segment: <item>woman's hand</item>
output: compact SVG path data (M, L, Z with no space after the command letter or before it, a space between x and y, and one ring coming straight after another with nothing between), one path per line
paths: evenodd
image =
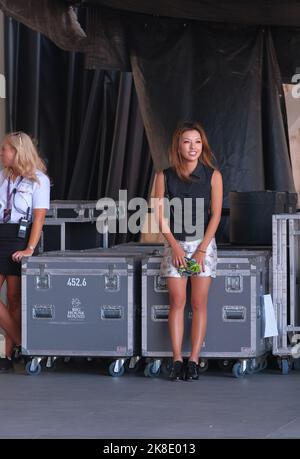
M177 244L172 247L172 262L174 266L178 268L181 266L182 266L186 267L185 252L182 248L178 242Z
M22 258L22 257L26 256L24 257L32 256L34 251L32 249L28 248L24 249L26 250L21 251L17 251L12 254L12 257L13 261L18 262L20 262Z
M204 272L205 270L205 259L206 253L201 252L198 250L196 250L193 255L192 257L199 265L201 269L201 272Z

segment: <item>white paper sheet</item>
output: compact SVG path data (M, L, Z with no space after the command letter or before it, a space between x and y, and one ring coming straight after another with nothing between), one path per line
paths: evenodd
M266 294L268 295L263 295L263 337L265 338L274 336L278 336L278 330L275 315L274 308L271 296L270 294Z

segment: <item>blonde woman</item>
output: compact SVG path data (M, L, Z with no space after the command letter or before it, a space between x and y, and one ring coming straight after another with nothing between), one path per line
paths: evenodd
M32 256L39 241L47 210L50 204L50 183L46 173L46 168L35 147L30 137L24 132L6 134L1 147L0 157L3 168L0 172L0 290L6 279L7 285L7 306L0 300L0 326L6 333L6 356L0 360L0 371L7 371L13 369L12 358L14 347L19 347L21 342L21 259L25 256Z
M166 245L161 266L161 275L167 277L170 307L169 318L169 328L173 354L173 366L169 378L173 380L185 379L190 381L198 379L198 365L199 355L206 332L207 312L207 301L212 278L216 277L217 249L214 236L220 221L222 205L222 177L220 171L214 166L212 153L204 130L199 123L182 123L176 130L173 135L169 158L171 167L157 174L155 196L160 202L164 196L170 199L178 198L182 205L179 214L171 211L169 224L165 218L162 206L156 212L160 228L166 239ZM186 267L186 258L193 258L202 269L191 277L191 301L192 307L191 350L186 369L183 367L182 346L184 330L184 311L186 300L187 277L183 276L178 268ZM192 223L191 232L187 231L185 226L175 227L179 220L184 221L182 213L187 211L185 198L190 198L193 206L191 210ZM204 200L204 214L201 222L197 222L197 216L196 207L198 198ZM203 224L204 231L199 230Z

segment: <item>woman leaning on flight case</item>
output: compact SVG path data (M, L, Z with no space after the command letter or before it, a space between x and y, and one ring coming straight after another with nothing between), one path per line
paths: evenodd
M23 256L32 256L35 252L39 241L47 210L50 205L50 182L46 172L46 167L29 135L23 132L7 134L2 143L0 157L3 168L0 172L0 290L6 279L7 287L7 306L0 300L0 326L5 333L5 358L0 358L0 371L7 371L13 369L12 357L14 350L19 351L21 343L21 261Z

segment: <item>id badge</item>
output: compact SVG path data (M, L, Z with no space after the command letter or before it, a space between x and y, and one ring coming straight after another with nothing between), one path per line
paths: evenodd
M3 222L6 223L9 221L10 221L11 217L11 209L4 209L3 214Z

